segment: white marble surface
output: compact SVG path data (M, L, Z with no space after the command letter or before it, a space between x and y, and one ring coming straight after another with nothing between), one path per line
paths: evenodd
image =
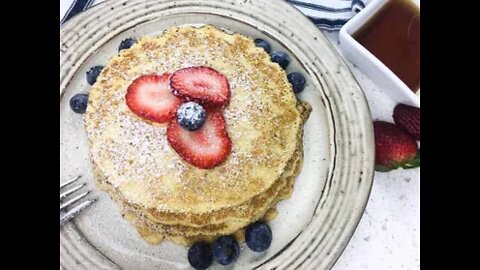
M401 169L392 172L376 174L370 199L363 217L355 233L343 254L332 270L364 270L404 269L409 270L420 269L420 169L406 170ZM390 98L359 70L347 61L347 63L363 89L368 100L373 118L388 121L392 121L391 115L396 102ZM338 50L338 32L330 33L324 32L331 42ZM60 19L68 8L72 0L60 0Z

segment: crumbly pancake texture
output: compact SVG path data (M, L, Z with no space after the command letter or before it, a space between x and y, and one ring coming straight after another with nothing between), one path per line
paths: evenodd
M241 228L272 213L277 203L291 194L295 177L301 169L303 144L302 140L303 126L310 111L310 106L297 100L283 70L280 66L270 61L270 57L263 49L255 47L253 40L238 34L228 34L210 25L199 28L189 27L171 28L158 38L144 37L130 49L122 51L107 64L91 90L85 121L91 164L99 186L110 194L120 207L124 215L138 230L141 236L151 243L157 243L166 238L178 243L187 245L198 239L209 240L219 235L236 233L241 239ZM170 73L190 66L208 66L222 73L229 81L231 92L230 102L223 111L229 135L232 141L232 150L227 160L215 168L206 170L197 168L184 161L168 144L165 125L152 123L136 117L128 108L125 101L126 90L135 79L143 75Z

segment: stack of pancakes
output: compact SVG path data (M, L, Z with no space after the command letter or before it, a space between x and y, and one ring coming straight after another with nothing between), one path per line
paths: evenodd
M166 238L185 246L200 240L213 240L220 235L236 234L241 240L243 227L262 218L270 219L274 217L275 207L278 202L289 197L293 189L294 179L302 168L303 126L310 111L309 105L297 100L283 70L276 64L271 62L269 55L262 49L255 47L253 40L238 34L228 34L209 25L199 28L189 27L171 28L158 38L144 37L133 47L120 53L107 64L91 90L85 122L92 166L97 182L118 204L125 218L131 222L146 241L155 245ZM184 161L168 144L165 125L153 123L136 117L128 108L125 102L125 94L128 86L141 75L171 73L190 66L208 66L220 72L228 78L231 90L231 99L223 111L229 135L232 141L232 150L226 161L213 169L206 170L197 168Z

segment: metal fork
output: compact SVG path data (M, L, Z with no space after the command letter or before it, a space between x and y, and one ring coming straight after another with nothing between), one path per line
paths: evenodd
M71 185L81 178L81 175L75 178L60 185L60 226L62 226L73 218L83 210L89 206L96 202L96 199L87 200L79 204L75 204L90 193L90 191L84 192L72 198L65 201L65 199L77 191L83 188L87 184L79 184L62 192L62 189L66 188L66 187Z

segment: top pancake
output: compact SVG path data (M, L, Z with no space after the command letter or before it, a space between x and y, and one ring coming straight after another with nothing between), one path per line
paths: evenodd
M297 100L283 70L276 64L271 62L268 54L255 46L252 40L239 34L229 35L209 25L201 28L185 27L168 29L160 38L143 37L136 45L113 58L106 66L91 90L85 121L91 160L107 182L117 189L128 202L164 212L206 213L243 204L270 188L280 177L296 150L298 135L302 131L303 119L297 107ZM135 116L126 106L125 95L127 87L141 75L171 73L190 66L207 66L215 69L227 77L231 88L231 99L224 111L228 132L233 143L231 153L223 164L208 170L199 169L185 162L167 143L166 126L148 122Z

